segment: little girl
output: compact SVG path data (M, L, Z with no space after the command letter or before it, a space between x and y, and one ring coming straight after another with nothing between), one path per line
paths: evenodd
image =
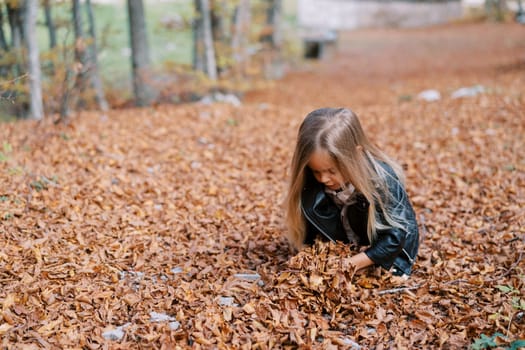
M354 244L361 247L360 252L350 258L349 262L358 270L375 264L392 271L393 275L404 276L410 275L418 250L419 236L415 214L404 188L404 177L401 167L368 140L357 117L352 111L342 108L321 108L308 114L300 127L291 167L291 181L287 199L288 238L296 248L313 243L315 238Z

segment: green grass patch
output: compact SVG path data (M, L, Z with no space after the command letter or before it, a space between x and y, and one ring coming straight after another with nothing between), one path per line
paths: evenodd
M190 21L193 14L193 1L182 1L145 3L146 24L148 32L148 42L150 49L150 57L153 68L161 67L167 61L183 64L191 64L192 50L192 35ZM125 2L117 2L113 4L92 4L95 21L98 51L98 63L102 78L107 87L121 88L130 87L131 65L127 6ZM53 18L57 27L57 43L59 47L52 55L59 56L56 58L72 57L71 46L74 40L74 34L71 19L71 5L67 3L54 3L52 9ZM45 21L43 9L41 9L38 21L38 35L41 51L44 55L49 52L49 36ZM83 23L86 36L88 31L88 21L84 11Z

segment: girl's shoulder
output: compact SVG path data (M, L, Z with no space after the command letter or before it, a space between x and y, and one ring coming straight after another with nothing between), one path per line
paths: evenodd
M398 175L392 166L388 163L382 160L377 160L376 162L380 167L380 169L376 169L380 178L387 182L393 181L400 182L399 177Z
M380 187L382 187L385 191L390 192L391 195L398 198L404 196L405 191L404 182L400 179L398 174L390 164L382 160L378 160L377 163L380 169L377 169L379 181L381 182Z

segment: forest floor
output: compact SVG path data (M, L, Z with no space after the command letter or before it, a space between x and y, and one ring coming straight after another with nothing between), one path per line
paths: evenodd
M517 348L525 342L525 48L525 27L514 24L477 23L402 30L362 30L341 34L337 53L320 61L312 61L266 89L247 93L241 107L227 104L196 104L110 111L105 117L95 112L82 112L67 125L27 121L5 124L0 127L0 329L2 349L174 349L181 348L298 349L414 349ZM321 106L346 106L358 113L369 136L405 167L409 194L420 222L421 246L412 277L407 282L391 277L388 272L372 269L351 277L343 268L340 256L352 253L341 244L318 243L298 253L291 250L284 236L283 205L296 131L306 113ZM417 96L430 88L441 98L430 102ZM459 88L469 88L470 96L457 97Z

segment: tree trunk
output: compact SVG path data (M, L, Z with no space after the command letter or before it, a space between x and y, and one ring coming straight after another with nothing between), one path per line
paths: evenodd
M7 7L8 18L11 32L11 47L16 48L20 48L23 38L23 28L21 18L21 11L23 11L23 6L16 7L8 2Z
M52 15L51 10L50 0L45 0L44 5L45 23L48 30L49 40L49 48L51 49L55 48L57 44L56 33L56 28L53 19Z
M137 106L146 106L151 104L153 97L153 92L151 87L147 80L147 76L149 71L150 65L149 48L148 43L143 0L127 0L128 7L129 25L130 44L131 48L133 87Z
M506 1L504 0L485 0L485 8L487 16L491 19L499 22L503 21L504 17L504 11L506 8Z
M60 105L60 117L55 123L63 122L67 123L70 113L70 101L72 92L74 89L74 73L71 68L67 68L62 85L61 91L62 93Z
M200 0L200 4L202 12L203 22L203 37L204 47L206 62L206 72L209 79L213 81L217 80L217 66L215 57L215 53L211 20L211 13L209 0Z
M251 19L250 12L250 0L240 0L239 5L237 6L235 18L234 23L234 32L232 40L232 49L234 62L238 65L242 65L246 59L247 43L248 33Z
M269 0L269 6L267 12L267 23L270 27L270 35L266 39L271 45L275 49L280 49L282 42L282 26L281 22L282 8L282 0Z
M2 50L6 52L10 49L9 48L5 35L4 28L4 19L3 10L0 6L0 50Z
M38 0L26 0L27 10L24 23L25 31L25 36L29 61L28 67L30 86L30 110L31 118L39 120L43 118L44 114L43 106L41 82L41 73L39 55L39 51L36 34L36 25L38 6Z
M105 112L109 109L107 101L105 97L102 81L99 73L97 55L98 54L96 42L96 38L95 25L91 2L91 0L86 0L86 9L88 17L89 30L89 34L91 38L91 42L88 49L89 53L90 69L91 84L94 90L97 103L100 109Z
M267 17L266 21L267 27L261 38L261 42L266 43L265 64L265 76L270 79L281 78L284 74L283 70L282 45L282 27L281 23L282 11L282 0L269 0L269 6L267 10Z
M193 69L200 72L205 72L205 63L204 44L203 40L204 36L203 23L203 14L201 6L201 0L194 0L194 6L196 14L192 24L193 36Z
M7 9L8 18L11 34L11 48L13 51L16 58L16 62L12 66L12 73L14 77L19 77L23 75L23 70L21 65L23 58L21 54L22 46L22 40L23 32L20 13L23 9L19 7L14 7L11 3L6 3Z
M223 72L228 69L227 63L220 58L225 58L231 56L231 49L232 25L225 19L229 14L227 12L229 5L233 1L229 0L210 0L209 4L212 34L215 56L215 60L217 64L217 76L220 77Z
M80 0L73 0L72 5L73 23L75 39L75 59L79 64L77 69L75 70L77 74L76 79L76 88L78 93L80 106L84 106L85 102L83 96L86 89L88 74L88 60L86 47L86 43L83 26L83 21Z
M228 7L228 1L232 0L209 0L209 4L211 23L213 34L213 38L215 42L226 43L230 35L230 31L228 29L227 24L225 20L224 15L221 11Z
M5 74L10 75L15 79L13 81L25 76L26 72L25 70L26 58L23 54L23 48L22 46L24 34L23 22L22 20L26 7L25 1L21 1L14 4L11 2L6 2L7 12L11 36L11 45L10 52L15 56L14 63L10 65L11 72ZM28 113L28 105L24 102L17 101L18 96L21 94L18 89L14 89L11 93L10 98L13 98L14 104L14 112L18 118L26 117Z
M7 42L4 30L4 21L3 4L0 4L0 57L2 57L5 53L9 51L9 46ZM4 65L0 64L0 77L5 78L9 75L8 74L9 69L8 65Z
M72 0L72 19L74 31L75 42L75 46L74 50L75 54L75 61L73 66L67 66L61 90L60 117L55 123L63 122L67 123L70 114L72 102L76 96L76 92L81 95L85 87L85 75L86 61L85 46L82 19L79 0ZM75 65L78 61L79 65Z
M49 42L49 49L52 50L57 46L56 31L56 27L53 18L51 8L50 0L44 0L43 3L44 6L45 24L48 30ZM54 77L55 73L53 58L49 58L49 60L46 64L47 68L46 73Z

